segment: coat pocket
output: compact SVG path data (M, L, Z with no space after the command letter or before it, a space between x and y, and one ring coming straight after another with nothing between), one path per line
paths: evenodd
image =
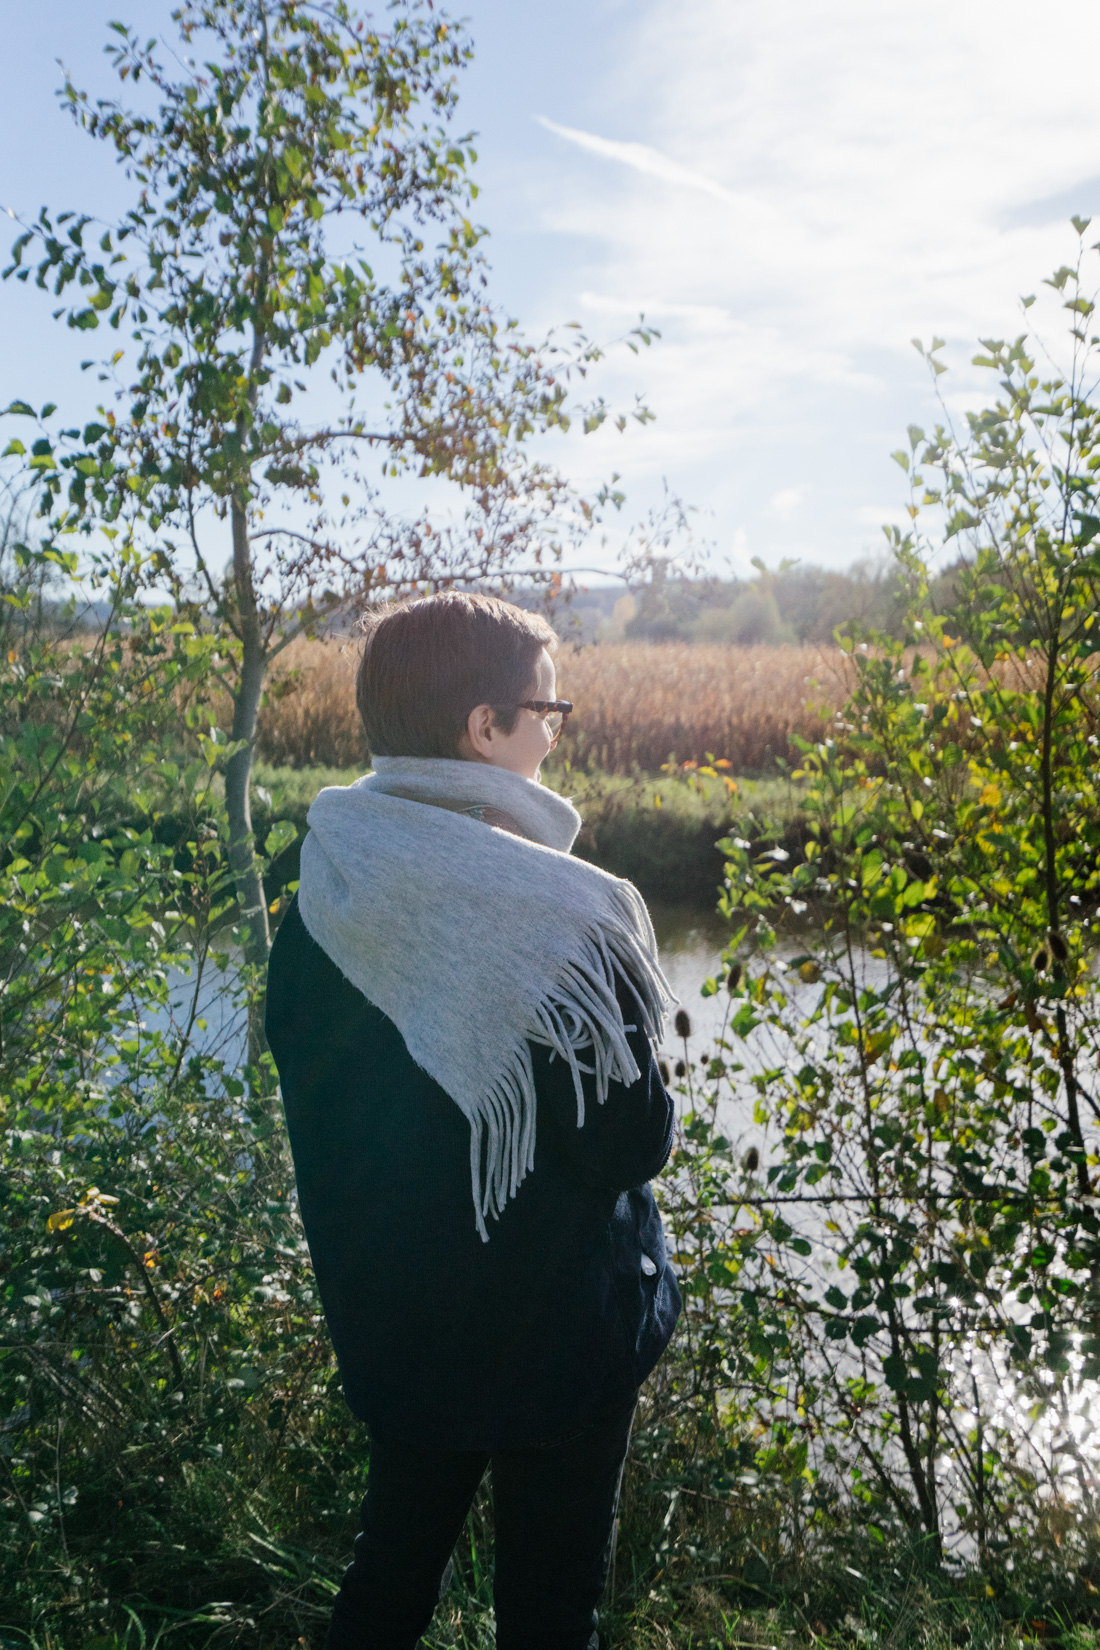
M634 1379L640 1384L667 1342L678 1312L679 1296L669 1266L660 1216L648 1186L620 1194L609 1227L615 1286L630 1349Z

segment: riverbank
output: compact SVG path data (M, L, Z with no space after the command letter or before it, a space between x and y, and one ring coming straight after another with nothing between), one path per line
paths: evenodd
M715 843L729 834L754 842L779 842L791 851L803 843L806 829L799 786L787 778L761 779L733 777L720 770L688 770L657 777L612 775L599 770L582 772L563 764L547 768L545 782L573 801L584 820L575 851L581 857L635 883L647 898L702 909L713 908L723 876L723 858ZM347 785L360 775L360 768L294 768L257 764L254 775L254 827L261 846L278 820L293 824L297 837L275 860L269 879L269 898L296 878L309 807L319 790L328 785Z

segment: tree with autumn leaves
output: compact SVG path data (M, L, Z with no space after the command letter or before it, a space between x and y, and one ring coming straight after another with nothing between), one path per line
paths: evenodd
M141 107L90 99L68 79L62 97L81 127L108 145L134 185L133 204L116 225L47 210L17 238L7 275L53 290L69 328L117 334L117 346L101 365L105 405L82 430L53 431L49 406L29 442L17 435L8 453L26 453L43 486L48 537L106 531L119 553L140 559L146 584L171 598L179 625L221 638L220 674L234 706L224 779L230 850L247 958L263 963L270 926L251 826L249 784L256 725L271 661L293 639L345 605L456 580L551 579L565 537L589 526L597 503L575 496L561 473L531 452L531 441L578 418L591 430L608 416L602 401L571 405L599 351L575 330L536 348L488 301L482 232L472 221L474 144L453 132L459 71L471 52L465 35L427 0L404 0L379 23L343 0L191 0L174 11L180 50L170 52L119 23L110 56ZM35 419L30 401L17 401L7 411Z

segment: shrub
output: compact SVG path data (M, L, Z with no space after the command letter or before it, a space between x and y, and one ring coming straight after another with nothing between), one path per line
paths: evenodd
M721 1393L731 1392L735 1422L748 1409L763 1437L756 1464L805 1483L802 1523L824 1534L854 1519L885 1549L912 1542L930 1566L978 1564L993 1595L1011 1601L1020 1571L1041 1557L1061 1609L1081 1608L1095 1556L1095 1384L1099 1377L1096 1048L1100 1045L1100 802L1096 780L1100 703L1099 407L1090 398L1098 341L1082 329L1091 309L1076 270L1055 275L1073 326L1067 370L1040 369L1030 340L986 346L1001 391L958 441L947 428L909 433L914 518L941 509L948 541L964 535L969 551L950 624L929 603L929 542L915 533L895 540L910 592L907 634L850 648L856 683L838 740L803 745L809 837L803 855L727 841L728 978L709 985L730 995L728 1029L687 1084L684 1164L667 1197L685 1279L697 1391L713 1397L716 1430L722 1431ZM765 1146L761 1166L735 1149L722 1125L735 1099L749 1100ZM807 931L801 916L813 899L831 913L822 931Z

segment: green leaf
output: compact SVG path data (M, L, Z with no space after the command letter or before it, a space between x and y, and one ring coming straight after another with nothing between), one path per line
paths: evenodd
M277 857L298 840L298 832L294 824L288 820L277 820L267 834L264 846L266 853L271 860Z
M746 1002L742 1004L732 1019L730 1029L738 1038L745 1038L760 1023L753 1010L752 1005Z
M907 1383L907 1373L904 1359L898 1355L890 1355L883 1359L882 1369L884 1379L888 1387L895 1391L903 1391Z

